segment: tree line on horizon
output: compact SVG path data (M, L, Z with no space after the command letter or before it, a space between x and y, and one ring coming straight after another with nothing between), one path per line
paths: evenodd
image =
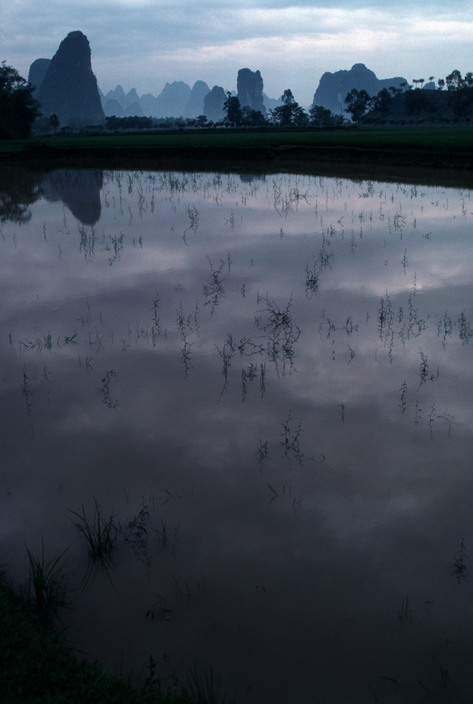
M463 77L460 71L454 70L444 79L439 79L435 90L423 89L424 79L414 79L413 84L400 87L383 88L376 96L370 96L366 90L354 88L345 95L345 112L337 115L321 105L314 105L307 111L296 101L291 89L286 89L279 100L279 105L269 111L269 116L242 104L238 97L228 92L224 105L224 118L218 122L211 122L204 114L194 118L177 118L119 117L113 116L105 118L105 128L112 131L178 127L204 127L303 128L334 128L352 124L385 124L396 120L402 124L428 120L432 122L470 122L473 115L473 72L469 72ZM29 137L38 119L42 117L41 128L47 132L56 132L60 126L56 115L42 116L40 105L33 95L33 87L12 67L2 61L0 68L0 140Z

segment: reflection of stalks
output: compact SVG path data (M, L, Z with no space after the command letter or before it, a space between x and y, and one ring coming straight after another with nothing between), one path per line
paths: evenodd
M408 623L412 623L412 611L410 607L408 595L402 598L400 609L398 611L398 617L401 623L401 624Z
M26 405L28 414L29 416L31 413L31 399L33 388L33 384L28 372L26 365L25 364L23 372L23 377L22 392L25 398Z
M283 425L283 432L282 436L283 438L280 442L284 449L284 456L290 461L292 455L296 458L300 465L302 465L303 455L300 448L299 438L302 431L302 420L300 420L296 429L292 431L292 410L290 410L287 418L282 425Z
M205 305L211 304L211 316L213 315L215 307L217 306L220 300L225 294L221 273L225 265L225 263L222 259L218 268L215 270L209 257L208 260L211 270L211 274L209 282L203 285L203 293L207 300L206 300ZM227 261L227 269L229 268L229 264Z
M261 473L264 463L268 456L268 440L264 441L264 442L260 440L260 443L257 452L257 462Z
M116 370L107 371L102 379L102 392L104 397L103 401L108 407L113 409L117 407L118 403L117 401L112 401L112 400L109 388L110 379L116 376Z
M292 295L284 308L279 308L275 302L266 295L265 300L267 306L258 313L268 313L268 321L264 327L268 334L268 354L278 370L278 360L282 359L283 367L282 372L284 375L286 360L293 369L294 345L298 341L301 332L299 327L293 323L291 311L292 301Z
M228 374L231 364L231 360L236 353L236 348L233 339L232 335L227 333L227 340L220 349L217 345L216 347L218 354L221 358L223 363L222 369L222 373L224 378L224 383L222 388L221 395L227 390L228 386Z
M455 577L458 583L461 583L465 579L466 575L466 569L465 560L468 556L465 550L464 544L464 540L462 537L459 550L454 551L454 566L451 575Z

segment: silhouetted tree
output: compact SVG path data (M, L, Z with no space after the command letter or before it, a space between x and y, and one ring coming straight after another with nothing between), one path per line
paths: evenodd
M447 91L454 91L461 90L465 85L465 84L460 71L458 70L453 70L446 78Z
M50 126L54 129L56 129L58 128L60 123L58 118L56 114L54 112L49 118L49 122Z
M405 92L405 101L407 113L414 116L417 123L421 114L426 112L432 108L432 105L427 91L424 91L420 89L416 89Z
M209 122L209 121L206 115L200 114L196 119L196 126L201 127L207 127L212 126L210 125L214 123Z
M346 111L351 115L353 122L359 122L365 115L370 105L371 99L367 91L363 89L359 91L355 88L349 92L345 98Z
M282 104L270 111L272 121L280 127L286 127L295 126L299 127L304 126L308 123L308 117L304 110L295 100L291 90L290 89L286 89L280 99Z
M25 138L29 136L33 122L40 113L38 103L33 97L33 88L13 67L9 66L3 61L0 67L0 139Z
M446 77L446 83L449 96L449 104L456 119L463 119L471 117L473 106L473 73L468 72L463 79L460 71L455 70Z
M232 96L230 92L227 92L227 97L224 103L224 119L225 123L231 126L241 126L242 122L242 112L240 100L236 96Z
M335 127L340 124L341 120L340 116L335 115L328 109L319 105L314 105L309 111L309 123L312 127L325 128Z
M267 120L261 111L253 109L247 105L242 108L242 124L246 126L253 127L263 127L268 124Z
M388 89L384 88L371 100L371 114L381 122L385 121L391 112L392 104L392 96Z

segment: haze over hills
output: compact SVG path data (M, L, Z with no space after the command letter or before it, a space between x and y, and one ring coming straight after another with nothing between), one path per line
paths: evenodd
M221 86L210 87L204 80L197 80L192 87L182 81L167 82L159 95L148 93L139 96L134 87L126 93L120 84L104 95L99 89L91 64L91 49L87 38L80 30L68 33L52 59L37 58L31 65L28 79L35 87L35 97L39 100L44 117L56 115L61 126L103 125L106 116L124 117L129 116L198 118L201 114L213 121L222 120L224 113L223 105L229 90ZM315 92L313 105L319 105L336 114L344 112L344 99L348 92L354 88L367 91L371 96L376 95L383 87L403 90L407 83L406 79L399 77L380 79L363 64L356 64L349 70L343 70L323 75ZM242 105L265 115L280 104L280 98L269 98L264 92L263 78L259 70L253 71L248 68L241 68L238 72L236 93Z
M228 90L220 86L214 86L211 90L205 81L199 80L192 87L181 81L166 83L164 88L159 95L153 96L150 92L139 97L133 87L126 95L121 85L101 96L102 104L106 116L127 117L125 116L174 117L195 118L202 114L212 121L222 120L224 114L223 106ZM259 71L254 72L247 68L243 68L238 71L237 80L237 95L242 106L247 106L254 110L258 110L264 115L279 103L279 100L268 98L263 91L263 80Z
M396 77L385 79L377 79L376 74L361 63L352 66L351 70L340 70L334 73L326 72L321 78L313 99L313 105L320 105L328 109L335 114L342 114L345 109L344 101L347 94L354 88L358 90L366 90L370 96L375 96L384 88L392 88L401 89L407 85L407 79L400 77Z

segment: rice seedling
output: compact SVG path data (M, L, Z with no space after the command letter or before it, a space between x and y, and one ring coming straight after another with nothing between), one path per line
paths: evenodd
M147 536L148 532L147 528L147 524L150 515L148 507L143 500L142 507L137 515L127 521L124 525L120 524L120 531L124 537L126 543L139 543L141 544L147 541Z
M400 388L401 394L400 400L401 398L400 407L404 415L407 406L406 401L407 392L408 386L407 388L407 383L404 381Z
M279 494L268 481L267 484L267 485L270 490L272 494L271 498L270 499L270 503L276 498L280 495Z
M107 242L105 244L105 251L111 254L110 255L108 260L111 267L116 261L120 259L121 253L124 247L124 234L121 232L119 236L110 235Z
M408 595L402 598L400 607L398 611L398 617L402 625L406 623L412 623L412 610L410 606Z
M388 294L386 291L386 296L381 298L380 301L378 311L378 327L381 341L385 338L386 334L386 330L389 333L391 329L392 321L393 323L394 314L390 299Z
M421 359L419 370L419 375L420 379L419 388L425 383L428 377L429 365L427 356L426 356L419 347L419 351Z
M79 226L80 242L79 246L81 254L83 254L86 262L89 262L93 260L95 255L96 233L92 226L89 233L84 226Z
M283 455L290 461L292 457L296 458L299 464L302 465L303 455L301 451L299 438L302 431L302 420L300 420L296 428L292 430L292 410L290 409L287 419L282 424L283 429L282 438L283 438L280 442L284 449Z
M466 318L464 310L462 311L458 319L459 329L459 337L463 345L468 344L469 339L473 336L473 332L471 326L469 322Z
M433 426L436 415L436 409L435 404L432 404L429 415L428 422L429 433L431 440L433 437Z
M223 280L221 276L222 271L225 265L225 263L221 258L219 268L214 268L212 263L209 257L207 257L211 271L209 282L204 284L202 288L204 297L206 298L205 305L211 305L211 316L213 315L215 308L219 303L221 298L225 297L225 290L223 284Z
M117 407L119 401L114 401L112 400L109 387L110 381L112 378L116 377L117 374L115 370L112 370L105 372L104 376L101 381L101 390L103 394L103 401L105 405L109 408L113 409Z
M406 271L408 266L407 249L405 249L402 261L402 266L404 274L406 274Z
M45 556L44 542L42 538L41 543L41 553L38 558L27 548L28 561L29 565L28 574L28 580L26 588L28 600L33 604L40 617L46 621L50 621L56 614L59 608L64 607L68 605L66 578L62 561L66 550L47 560Z
M437 328L438 336L442 338L442 345L445 350L446 344L446 339L452 335L453 327L453 323L448 313L449 312L445 312L443 318L439 322Z
M231 359L235 356L236 352L236 348L233 339L232 335L227 333L227 340L220 349L216 344L216 348L219 356L222 360L222 373L224 378L224 382L220 396L227 390L228 386L228 374L231 364Z
M107 569L115 565L113 555L116 549L117 543L117 536L119 528L116 522L116 515L112 511L108 517L104 516L102 508L94 498L94 503L93 516L89 518L83 504L81 513L70 511L77 520L74 524L74 526L86 543L90 563Z
M345 330L347 335L349 336L354 332L358 332L358 328L359 328L358 324L353 322L353 319L351 315L348 315L348 316L345 323Z
M104 337L103 333L100 333L96 328L95 333L95 340L89 331L88 337L89 349L93 349L95 352L99 352L101 349L105 349L104 344Z
M152 309L153 311L153 315L152 317L154 325L159 333L160 331L160 318L158 313L160 306L160 298L159 293L156 293L156 294L153 300L153 305Z
M450 682L450 678L448 669L443 667L439 663L439 684L442 689L447 689L449 686Z
M184 581L184 585L180 584L178 580L173 576L173 585L175 590L180 597L185 597L188 603L190 602L191 594L190 586L188 581Z
M330 246L330 241L325 238L324 234L322 238L322 243L321 247L319 251L319 256L320 270L322 271L328 268L332 268L334 257L333 252L329 252L326 247Z
M466 577L466 567L465 560L469 557L465 550L464 540L462 537L460 544L460 548L454 552L454 562L452 571L451 576L455 577L456 581L460 584Z
M260 441L257 451L257 462L260 472L262 472L263 466L268 456L268 440L264 441Z
M319 275L314 262L310 268L308 260L305 267L305 289L306 295L310 298L318 293L319 285Z
M33 384L33 380L30 376L26 365L25 365L23 370L23 374L22 393L25 399L26 407L29 416L31 414L32 402Z
M240 339L238 346L238 350L240 353L240 355L251 356L258 354L263 354L265 349L263 345L258 343L254 342L251 337L244 337Z
M413 304L413 300L415 296L415 292L409 295L408 304L408 319L407 336L409 339L411 335L417 337L425 330L426 326L426 321L419 317L419 312L418 308L415 308Z
M68 345L69 344L73 345L77 344L77 334L75 331L73 334L68 336L64 336L63 339L64 344Z
M257 313L267 314L267 321L264 325L264 330L268 334L267 347L269 356L275 365L279 375L278 361L282 361L282 373L284 374L287 360L293 369L294 346L299 339L301 332L300 328L294 324L291 313L292 301L292 295L284 308L280 308L267 294L265 298L266 307Z
M419 400L416 400L415 409L414 425L419 425L421 421L422 417L422 413L423 411L419 404Z

